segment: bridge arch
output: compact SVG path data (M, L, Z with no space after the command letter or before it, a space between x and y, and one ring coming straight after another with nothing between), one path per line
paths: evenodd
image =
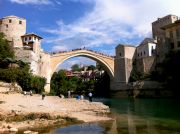
M89 58L96 61L101 64L108 73L111 79L112 78L114 77L114 58L113 58L109 56L104 55L87 50L77 50L68 52L60 53L59 53L51 55L51 71L52 69L51 77L55 71L56 71L57 67L65 61L71 58L80 56Z
M65 61L71 58L80 56L89 58L96 61L102 65L109 75L111 80L111 82L114 78L114 59L113 57L98 53L91 50L82 49L78 50L80 49L76 50L74 50L70 51L57 53L53 54L50 55L50 58L48 66L46 66L47 70L45 70L49 73L46 73L47 83L45 87L45 91L48 92L50 92L50 84L51 78L54 72L56 71L57 67Z

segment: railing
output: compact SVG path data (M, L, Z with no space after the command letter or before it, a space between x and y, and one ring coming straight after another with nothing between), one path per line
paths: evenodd
M51 55L63 53L73 52L74 51L85 50L96 53L97 54L98 54L109 57L113 58L116 56L110 56L112 55L105 54L101 52L95 51L90 49L84 48L76 48L78 49L74 49L67 51L60 51L54 52L50 52Z

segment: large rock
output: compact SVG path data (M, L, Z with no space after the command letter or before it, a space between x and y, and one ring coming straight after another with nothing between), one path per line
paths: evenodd
M6 92L20 92L18 93L22 92L22 88L16 83L12 83L0 82L0 92L3 92L1 93Z
M9 131L12 132L17 132L19 130L16 128L10 128Z

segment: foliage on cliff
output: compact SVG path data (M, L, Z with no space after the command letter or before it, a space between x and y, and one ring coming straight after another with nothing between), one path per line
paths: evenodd
M156 67L155 71L152 72L151 77L154 81L155 80L165 83L165 88L167 88L174 91L175 94L178 93L176 94L180 93L180 89L179 91L180 85L180 61L179 63L180 55L180 50L178 51L172 51L167 54L166 57L162 63L156 65Z
M22 88L22 89L26 91L33 90L37 93L41 93L44 89L44 86L46 82L46 80L47 79L36 76L33 76L31 72L30 71L29 65L21 61L18 61L14 59L14 53L12 48L7 40L6 40L4 35L2 34L4 33L0 33L0 80L3 81L11 83L13 83L17 82Z
M143 73L138 71L137 67L136 63L137 65L137 61L135 59L133 62L133 68L130 75L129 82L133 82L141 80L144 80L146 78L146 74Z
M0 59L9 58L14 58L14 53L12 47L11 47L9 42L5 39L5 37L3 33L0 33Z

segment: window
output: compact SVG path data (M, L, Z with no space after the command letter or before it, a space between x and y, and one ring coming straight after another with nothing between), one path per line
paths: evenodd
M138 52L138 56L139 58L139 54Z
M180 41L177 41L177 47L180 47Z
M34 37L34 40L36 40L36 37Z
M22 21L19 21L19 24L22 24Z
M25 41L27 41L27 37L25 37Z
M13 20L9 19L9 23L13 22L11 21Z
M0 20L0 24L2 24L2 20Z
M173 37L173 32L171 30L169 33L171 40Z
M177 29L176 30L176 36L180 36L180 28L179 28Z
M8 28L8 24L6 24L6 28Z
M121 56L121 53L119 53L119 56Z
M142 53L141 51L141 55L142 57Z
M144 50L144 56L146 54Z
M31 40L31 37L29 37L29 40Z

